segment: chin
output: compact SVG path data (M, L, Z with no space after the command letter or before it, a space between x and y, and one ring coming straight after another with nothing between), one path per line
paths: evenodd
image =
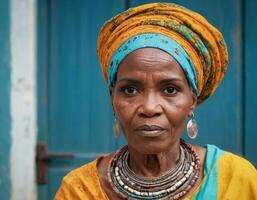
M129 146L130 146L138 152L142 154L159 154L163 152L168 151L172 144L166 140L164 141L141 141L136 143L138 144L129 144Z

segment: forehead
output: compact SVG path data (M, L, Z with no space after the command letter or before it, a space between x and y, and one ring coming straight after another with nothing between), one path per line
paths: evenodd
M131 53L123 60L119 66L117 75L117 79L118 79L124 76L130 76L135 77L143 73L146 75L151 73L152 74L153 73L160 76L174 76L179 77L182 79L186 79L183 71L179 64L171 55L164 51L160 49L154 48L141 48Z

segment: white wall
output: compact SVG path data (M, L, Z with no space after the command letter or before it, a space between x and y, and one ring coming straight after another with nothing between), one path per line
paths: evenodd
M36 0L11 0L10 3L11 23L10 27L11 39L11 135L12 139L10 164L11 166L10 173L11 171L11 199L16 200L32 200L36 199L35 168L35 155L36 133L37 132L36 125L36 48L35 44L36 32Z

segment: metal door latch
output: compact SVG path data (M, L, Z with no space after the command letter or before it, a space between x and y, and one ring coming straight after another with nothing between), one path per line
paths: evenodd
M37 174L37 183L40 184L46 184L48 181L48 162L53 159L71 159L75 157L74 154L70 153L49 153L47 149L47 144L45 143L38 143L37 146L36 151L37 155L36 153Z

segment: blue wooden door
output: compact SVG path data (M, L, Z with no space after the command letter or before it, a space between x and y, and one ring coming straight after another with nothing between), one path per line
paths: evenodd
M39 13L38 33L39 43L38 53L39 61L38 77L39 81L39 91L38 95L39 103L39 135L38 142L43 142L47 143L49 153L54 154L71 154L75 156L74 158L53 158L48 161L48 183L45 185L39 184L39 191L40 199L52 199L55 192L60 183L62 177L70 170L92 160L99 155L113 150L117 147L118 143L114 138L112 132L113 116L109 100L109 92L105 85L97 59L96 50L96 45L99 29L106 19L117 13L125 10L125 1L115 0L111 1L93 0L95 1L75 0L51 0L47 1L41 0L38 5Z
M47 172L48 180L47 184L38 184L39 197L43 200L53 198L62 178L68 171L85 163L106 152L112 151L124 143L124 139L115 140L112 132L113 116L110 104L108 90L104 82L96 54L96 48L97 36L101 26L105 20L126 8L151 1L127 0L72 0L38 0L38 125L39 129L38 142L43 142L47 144L49 153L57 153L72 154L74 158L53 158L49 160ZM230 64L224 80L215 95L197 109L196 116L199 125L199 137L193 142L200 144L212 143L235 153L243 154L245 149L244 112L243 72L242 67L243 62L242 49L242 24L243 14L240 0L219 0L215 1L209 0L200 0L194 1L178 0L173 2L178 3L199 12L222 31L228 45L230 54Z

